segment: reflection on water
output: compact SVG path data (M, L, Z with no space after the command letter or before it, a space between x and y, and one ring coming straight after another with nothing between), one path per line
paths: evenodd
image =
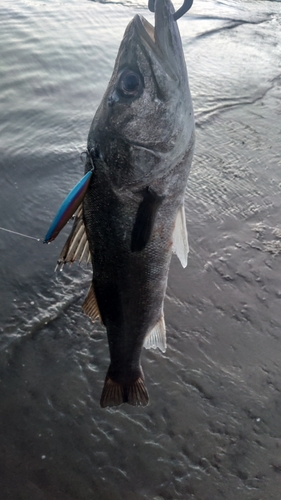
M98 403L108 362L108 349L103 328L93 324L81 313L81 305L91 277L90 269L76 266L56 275L53 268L69 228L50 246L0 232L1 410L0 476L3 499L85 500L134 499L277 500L280 489L280 363L281 289L280 266L281 251L280 86L280 33L281 5L277 2L195 0L191 12L179 22L183 40L197 124L196 153L187 189L186 206L191 252L187 269L183 272L176 260L172 263L165 307L169 347L164 355L146 351L142 359L152 403L145 410L126 406L117 409L101 410ZM124 28L137 10L152 20L145 3L119 3L19 1L0 5L1 169L0 225L42 238L61 200L81 176L83 168L78 155L84 150L90 122L108 81Z

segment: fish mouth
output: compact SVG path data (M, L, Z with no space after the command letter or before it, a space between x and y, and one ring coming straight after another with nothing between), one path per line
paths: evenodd
M134 22L136 26L139 36L145 40L154 48L155 46L155 30L151 23L145 18L143 16L137 15L136 15L134 19Z
M185 68L181 39L178 28L177 23L174 19L174 14L175 10L170 0L155 0L155 28L142 16L136 15L133 21L136 30L143 45L149 45L149 47L155 54L155 55L167 65L168 64L170 68L174 73L178 74L180 69Z

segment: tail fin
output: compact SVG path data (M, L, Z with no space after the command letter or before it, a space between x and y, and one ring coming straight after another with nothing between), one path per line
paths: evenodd
M134 406L147 406L149 401L149 396L144 383L144 380L140 377L133 382L126 384L122 384L117 382L113 380L107 375L101 397L100 404L102 408L116 406L126 403L130 404Z

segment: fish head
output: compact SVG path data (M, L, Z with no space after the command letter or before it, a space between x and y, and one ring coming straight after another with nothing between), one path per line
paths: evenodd
M194 125L192 105L185 62L180 35L177 24L173 17L174 9L170 0L156 0L155 5L155 28L142 15L136 15L128 25L121 43L110 82L92 124L88 139L88 147L90 151L97 142L101 145L103 157L108 162L112 162L113 156L118 153L120 158L130 156L129 162L141 176L146 174L145 169L149 171L164 162L162 157L169 156L169 166L179 161L193 140Z

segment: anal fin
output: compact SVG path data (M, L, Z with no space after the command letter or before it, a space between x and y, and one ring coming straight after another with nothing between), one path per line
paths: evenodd
M124 403L127 403L134 406L147 406L149 401L148 393L144 383L144 380L140 377L134 381L127 384L122 384L113 380L107 375L105 382L100 401L101 408L109 407L118 406Z
M184 204L182 204L178 210L175 222L175 225L173 233L173 251L178 257L184 269L187 266L189 249L187 231L186 226L186 222Z
M89 290L84 302L82 306L82 308L85 314L90 317L93 322L99 319L102 324L102 321L97 301L93 286L93 284L92 284Z
M166 330L165 323L163 315L162 315L160 319L154 327L147 335L144 342L144 347L147 349L154 349L158 348L163 352L165 352L167 347L166 342Z

